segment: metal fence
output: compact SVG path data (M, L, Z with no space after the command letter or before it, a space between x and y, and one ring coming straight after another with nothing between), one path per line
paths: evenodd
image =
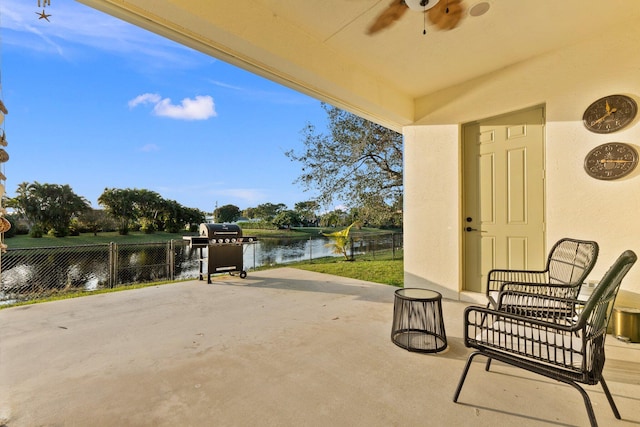
M1 256L0 283L0 304L8 304L20 301L40 299L60 294L91 291L148 282L198 279L202 258L198 249L192 249L185 240L172 240L164 243L122 244L115 243L60 247L51 247L16 249L11 247ZM326 238L317 237L298 241L278 239L260 239L259 244L245 245L244 263L245 271L259 267L303 261L312 262L316 259L332 255L328 249L320 250L327 242ZM355 259L397 259L402 257L402 234L396 233L362 237L352 237L349 252L350 258ZM208 256L205 248L204 257Z
M401 259L403 256L403 237L402 233L385 233L387 234L369 235L364 235L351 237L351 257L353 258L374 260L379 259Z

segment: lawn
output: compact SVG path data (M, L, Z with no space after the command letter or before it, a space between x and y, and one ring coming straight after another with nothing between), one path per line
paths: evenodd
M402 288L404 281L403 259L386 259L369 260L356 258L354 261L346 261L340 258L329 258L316 260L312 263L304 262L288 264L287 266L312 271L379 283L385 284Z

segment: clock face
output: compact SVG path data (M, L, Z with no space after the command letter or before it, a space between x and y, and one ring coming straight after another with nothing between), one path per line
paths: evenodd
M585 159L584 166L586 172L594 178L604 180L612 180L620 178L632 172L637 165L639 160L638 153L635 148L627 144L614 142L600 145L589 152Z
M605 134L614 132L623 128L633 121L637 113L637 103L631 98L624 95L610 95L597 100L586 109L583 115L583 122L586 128L593 132L598 133Z

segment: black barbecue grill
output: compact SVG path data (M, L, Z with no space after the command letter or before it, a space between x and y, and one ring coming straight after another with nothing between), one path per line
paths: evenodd
M199 236L184 236L184 239L189 241L192 248L196 248L200 251L199 264L199 280L203 280L204 276L203 268L206 258L207 264L207 282L211 284L211 274L220 273L240 273L240 277L244 279L247 274L243 266L243 244L253 243L258 239L255 237L243 237L241 228L235 224L202 223L199 228ZM208 254L205 259L203 249L208 248Z

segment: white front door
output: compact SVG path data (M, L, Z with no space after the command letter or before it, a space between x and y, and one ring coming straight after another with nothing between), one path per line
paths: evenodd
M544 206L544 111L542 107L532 109L464 125L462 131L464 158L463 184L464 202L462 223L464 228L464 290L478 292L485 292L487 272L494 268L527 269L543 269L546 258L544 240L545 225Z

